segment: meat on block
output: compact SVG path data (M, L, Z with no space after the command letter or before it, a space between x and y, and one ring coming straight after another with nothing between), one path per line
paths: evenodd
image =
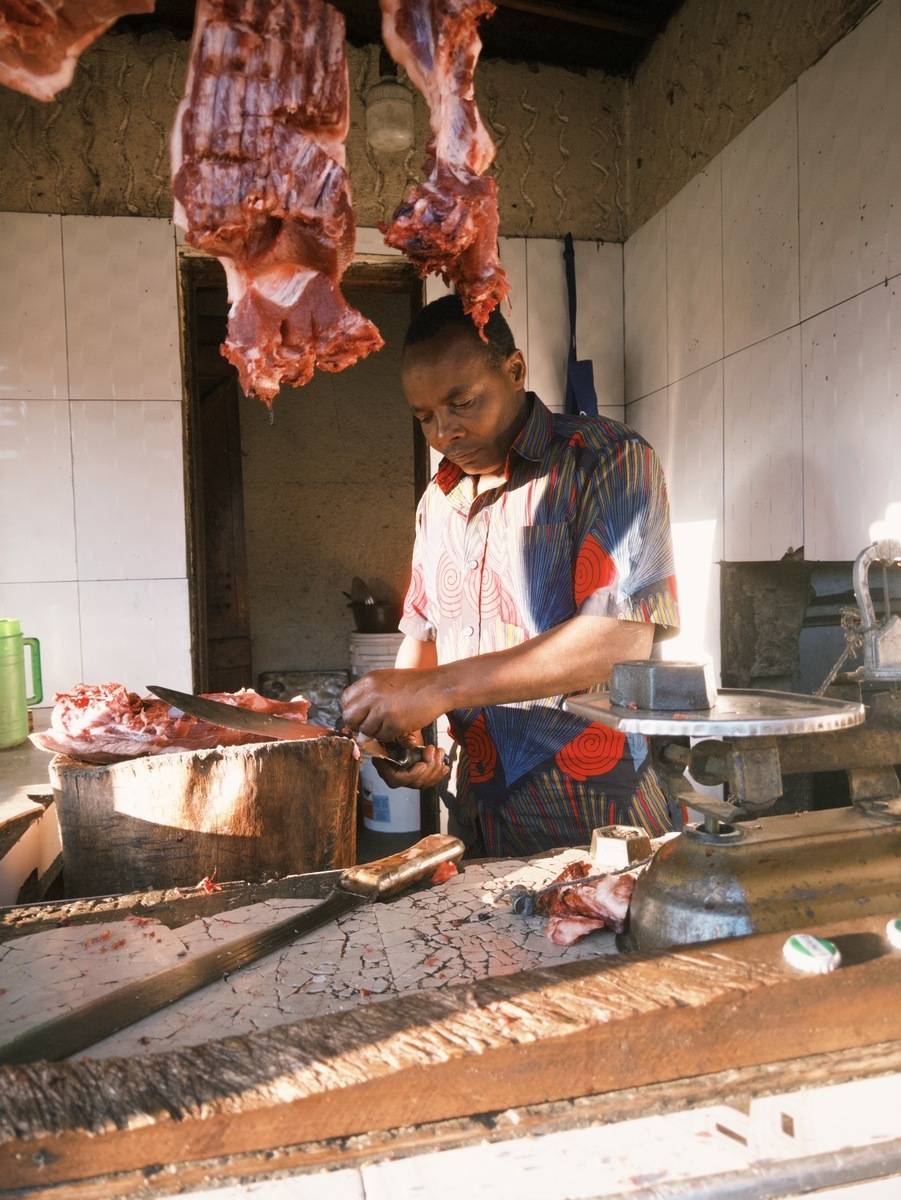
M404 252L422 276L439 273L447 284L454 286L479 329L510 290L497 249L498 216L495 180L483 176L495 157L495 147L482 122L474 98L473 75L481 47L477 22L495 11L491 0L381 0L383 42L396 63L404 68L429 105L432 135L427 148L426 181L410 190L388 226L379 226L388 244Z
M224 355L237 367L244 393L257 395L270 406L282 383L300 386L311 380L315 367L336 373L384 345L376 327L345 301L338 285L354 253L355 224L345 163L345 140L350 122L343 17L324 0L199 0L184 96L176 115L171 142L175 222L186 230L187 242L219 258L225 268L231 307Z

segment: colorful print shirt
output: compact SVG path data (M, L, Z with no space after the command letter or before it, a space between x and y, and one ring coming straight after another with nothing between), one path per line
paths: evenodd
M419 503L411 581L400 629L420 641L436 641L439 664L513 647L581 613L654 623L656 638L677 632L678 612L666 487L657 455L636 432L608 419L553 414L530 392L530 415L508 454L504 485L477 496L475 480L445 458ZM457 776L456 817L461 824L480 824L486 853L507 855L588 843L594 827L617 822L642 826L655 836L673 825L643 738L625 735L566 712L559 697L448 713L451 733L465 751Z

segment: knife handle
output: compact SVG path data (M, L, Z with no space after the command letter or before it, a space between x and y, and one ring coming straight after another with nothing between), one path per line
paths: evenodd
M425 747L419 745L409 746L404 746L396 742L382 743L390 761L400 767L407 768L423 760Z
M442 834L432 834L407 849L385 858L346 869L339 878L338 887L353 894L378 898L394 894L403 890L411 884L428 876L442 863L459 859L464 851L464 843L457 838Z

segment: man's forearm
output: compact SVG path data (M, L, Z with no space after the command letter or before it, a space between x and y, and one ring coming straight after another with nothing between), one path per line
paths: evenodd
M614 664L625 660L649 658L653 642L653 626L644 623L592 616L579 616L518 646L445 664L434 671L435 682L446 695L446 710L537 699L580 691L609 679Z

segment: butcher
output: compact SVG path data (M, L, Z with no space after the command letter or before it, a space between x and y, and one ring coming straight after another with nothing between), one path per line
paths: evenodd
M443 457L417 508L411 580L400 625L404 636L394 670L374 670L353 683L342 696L343 716L349 727L374 738L420 744L423 730L445 713L456 745L453 786L445 789L451 831L463 836L469 855L518 855L589 843L593 828L614 823L642 826L654 837L680 825L680 813L670 811L642 737L628 736L564 711L566 696L598 690L617 662L651 657L655 643L677 632L678 610L666 485L657 455L636 432L608 418L554 414L526 386L526 361L498 307L489 315L482 337L455 294L422 308L405 335L401 372L402 389L430 447ZM425 760L405 770L378 765L387 786L425 787L440 784L449 773L441 749L427 746Z

